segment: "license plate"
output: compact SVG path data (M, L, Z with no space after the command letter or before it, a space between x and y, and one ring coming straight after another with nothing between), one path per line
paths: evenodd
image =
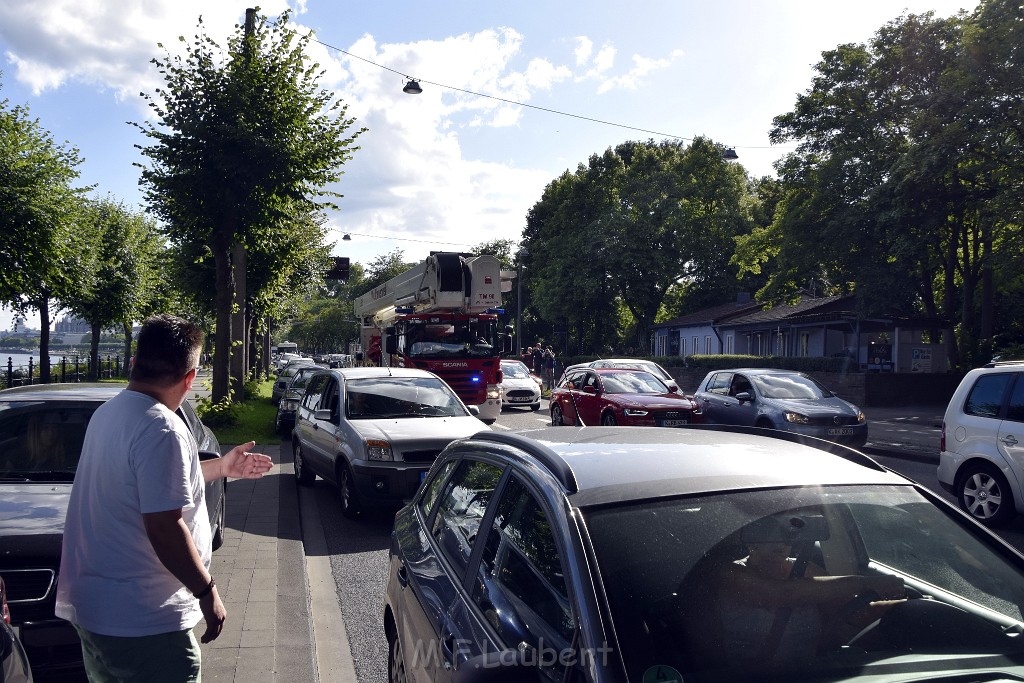
M830 436L838 436L853 435L855 431L853 428L845 427L847 428L831 428L826 430L826 434Z
M660 426L665 427L675 427L684 426L688 424L688 420L684 419L672 419L668 420L664 420L660 422Z
M512 402L531 402L533 398L529 397L511 397L508 399Z

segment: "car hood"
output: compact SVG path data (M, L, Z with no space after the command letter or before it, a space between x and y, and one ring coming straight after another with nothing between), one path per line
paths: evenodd
M539 389L539 386L536 381L530 378L513 378L507 377L499 384L506 389L515 388Z
M0 553L6 556L31 554L42 557L59 556L69 496L72 488L71 483L48 483L36 483L0 484Z
M838 415L847 416L855 416L859 411L854 405L834 396L826 399L779 399L767 398L761 399L767 404L780 410L797 412L809 416L822 416L826 417Z
M608 394L609 400L613 400L624 405L633 405L647 409L690 410L695 407L694 402L674 393L664 394Z
M348 423L365 439L384 439L394 445L402 443L437 440L452 440L475 434L488 428L477 418L472 416L455 417L392 418L369 420L352 420Z

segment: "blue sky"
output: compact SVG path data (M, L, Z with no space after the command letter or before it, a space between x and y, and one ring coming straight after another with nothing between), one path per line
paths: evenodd
M336 254L364 263L399 248L408 260L418 260L434 249L459 250L490 239L519 239L527 213L551 179L625 140L707 137L737 150L739 161L753 177L774 174L772 163L787 151L767 141L773 116L790 111L797 94L808 89L821 52L846 42L867 42L882 25L905 12L947 15L977 6L973 0L715 0L580 1L503 3L463 0L351 2L347 0L267 0L258 8L271 17L291 6L295 27L316 32L311 54L327 71L320 85L339 94L360 126L368 128L337 189L345 195L328 219ZM151 93L162 83L149 61L178 46L177 36L194 37L200 14L206 33L223 45L252 3L235 0L0 0L0 99L27 106L44 128L81 150L83 185L96 185L96 193L142 209L136 144L144 142L131 123L150 116L140 92ZM421 79L423 94L403 94L404 76ZM10 328L10 315L0 311L0 329Z

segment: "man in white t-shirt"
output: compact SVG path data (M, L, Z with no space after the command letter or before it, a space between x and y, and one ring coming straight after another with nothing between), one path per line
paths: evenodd
M86 671L91 681L200 681L200 649L191 629L204 617L207 627L201 642L210 642L220 634L227 614L209 570L212 537L204 494L204 482L220 477L259 478L273 466L269 456L246 452L255 442L234 448L220 458L200 462L197 444L188 428L175 413L192 387L204 335L198 326L177 316L159 315L146 320L141 330L127 388L96 410L89 424L68 506L57 595L56 614L74 624L81 638Z

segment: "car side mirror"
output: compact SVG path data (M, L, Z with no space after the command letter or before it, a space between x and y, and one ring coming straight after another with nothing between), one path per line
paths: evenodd
M599 393L595 387L591 385L586 386L581 390L585 393L591 394L595 394L595 395Z
M752 396L750 392L744 391L737 394L734 396L741 402L753 401Z
M332 411L328 409L316 409L313 416L315 420L322 421L331 421L332 417Z
M671 393L678 393L679 389L678 385L674 384L668 384L667 387Z
M221 454L219 452L206 450L199 450L199 457L200 461L204 461L216 459L221 457Z
M467 408L472 416L477 417L480 413L479 407L476 405L468 405Z

